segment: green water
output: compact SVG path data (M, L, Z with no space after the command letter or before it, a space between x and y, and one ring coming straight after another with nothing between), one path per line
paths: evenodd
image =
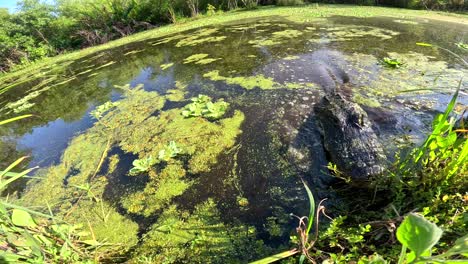
M339 89L366 110L390 160L398 147L421 141L428 130L433 116L444 109L459 81L467 72L456 59L438 49L418 46L415 42L428 42L453 50L467 58L467 52L456 48L455 42L467 42L468 26L424 20L396 20L388 18L355 18L333 17L300 25L280 18L243 21L225 25L203 28L158 39L152 39L101 52L82 59L49 66L1 85L0 103L2 119L31 112L35 116L1 128L0 161L3 167L21 155L31 155L26 167L41 166L34 175L42 179L29 181L26 186L17 186L17 200L24 205L44 206L48 202L56 214L73 223L90 224L98 240L119 244L122 253L118 260L166 262L246 262L289 247L289 236L298 223L288 214L305 215L308 210L301 179L306 179L320 198L330 197L327 207L332 217L346 212L346 202L333 191L336 181L326 171L327 159L315 121L313 107L329 89ZM217 120L201 117L185 117L181 114L198 94L208 95L215 102L225 101L228 105L227 111ZM151 169L134 176L129 175L133 160L156 159L172 140L182 150L179 154L153 165ZM389 69L379 62L385 57L397 58L404 63L400 69ZM114 102L98 119L91 117L92 111L107 102ZM468 104L465 79L457 110ZM91 192L83 191L83 186L91 186ZM405 91L423 88L431 89L409 92Z

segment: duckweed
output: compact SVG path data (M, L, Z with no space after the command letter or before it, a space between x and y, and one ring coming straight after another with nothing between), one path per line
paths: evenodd
M246 89L253 89L257 87L261 89L273 89L276 84L271 78L267 78L260 74L256 76L242 77L225 77L220 75L218 70L214 70L203 75L203 77L207 78L213 81L223 81L229 84L234 85L238 85Z
M224 36L210 36L213 34L217 32L219 30L216 28L212 28L210 29L202 29L197 31L190 36L179 41L175 46L178 47L190 46L194 46L205 43L219 42L222 41L228 37Z
M173 66L175 64L173 63L168 63L160 65L160 68L163 70L165 70Z
M247 262L254 259L259 255L263 255L272 250L267 247L259 240L256 241L256 228L243 225L230 225L224 224L221 220L220 214L213 200L209 199L196 207L193 213L178 209L176 206L172 206L165 210L157 221L143 239L143 243L134 254L134 261L137 261L139 255L151 252L151 261L154 263L177 263L181 262L208 263L216 263Z
M194 54L184 59L183 63L186 64L199 61L202 59L203 59L209 56L209 54L202 53L200 54Z

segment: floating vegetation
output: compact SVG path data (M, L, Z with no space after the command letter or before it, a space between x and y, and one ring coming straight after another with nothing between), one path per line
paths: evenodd
M194 39L191 38L179 41L176 45L176 47L190 46L194 46L205 43L219 42L224 40L228 37L224 36L220 36L218 37L208 37L204 38Z
M281 44L281 41L272 39L260 38L258 38L254 40L249 40L248 43L253 45L254 47L271 46L277 45Z
M98 120L102 118L104 114L110 110L115 107L120 103L117 102L107 102L103 104L98 106L92 111L90 113L91 116Z
M33 107L36 103L30 103L29 101L39 96L42 92L43 91L33 91L24 97L19 100L15 102L11 102L6 105L6 108L12 109L14 113L19 113L29 109L29 108Z
M355 93L354 95L353 93L353 101L361 105L372 107L376 108L381 106L381 103L375 98L368 96L364 96L359 93Z
M160 118L150 118L140 125L140 129L159 128L157 135L147 137L149 141L143 146L134 148L133 142L146 140L138 137L139 132L131 138L127 139L122 144L122 148L140 155L153 155L165 147L159 142L166 142L173 140L177 142L176 149L184 149L184 155L190 158L186 161L187 171L181 160L174 158L168 159L166 165L158 166L149 172L150 180L143 190L132 193L122 201L122 206L132 213L148 216L165 206L175 197L183 193L192 185L193 179L185 177L188 173L193 174L209 171L211 166L215 164L218 156L221 152L228 149L234 145L236 136L240 133L239 127L244 118L242 113L235 111L234 116L230 118L224 118L215 123L210 122L202 118L185 118L180 114L183 109L175 109L161 113ZM150 150L145 146L153 146Z
M405 61L405 67L395 68L391 70L384 70L377 66L382 62L374 56L356 53L351 56L347 56L346 60L350 63L348 71L355 71L356 78L352 79L353 84L359 87L354 93L353 98L357 103L373 107L378 107L381 103L406 91L416 94L427 94L443 92L443 91L450 92L452 87L456 87L462 78L467 74L467 70L460 70L449 68L446 62L433 60L433 58L419 53L412 52L404 54L394 53L388 53L390 58L394 58L398 61ZM415 97L412 101L421 107L424 105L432 109L436 107L431 100L418 100Z
M211 198L196 207L193 213L189 213L183 210L179 210L176 206L172 206L164 211L148 233L144 236L142 245L137 250L134 254L134 258L138 261L139 256L152 252L147 258L153 263L171 263L182 262L205 263L234 263L239 262L246 263L254 259L256 255L263 255L271 251L261 240L256 240L256 228L240 224L234 225L223 224L221 214L217 208L216 204Z
M387 40L392 38L400 34L399 32L381 28L365 26L338 26L334 27L330 27L322 28L320 29L325 30L326 34L325 36L320 35L320 38L314 38L309 41L314 42L333 41L348 41L357 38L372 37L379 38L382 40Z
M93 70L97 70L107 67L116 63L115 61L111 61L98 67Z
M414 25L418 25L419 23L415 21L407 20L397 19L392 21L398 23L403 24Z
M219 30L216 28L213 28L209 29L202 29L197 31L190 36L181 40L175 45L176 47L193 46L206 43L219 42L224 40L228 37L224 36L210 36L213 34L217 32Z
M144 51L144 49L139 49L141 50L134 50L124 53L124 56L133 55L133 54L137 54Z
M193 117L203 117L209 120L216 120L222 117L225 113L227 109L229 104L221 100L217 101L218 102L213 103L211 98L205 95L199 95L199 96L191 99L192 103L188 104L184 109L181 114L186 118Z
M203 54L195 54L188 57L184 59L183 63L185 64L192 63L203 65L205 65L211 63L215 61L220 60L219 58L215 59L211 58L206 58L210 55L206 54L202 53Z
M185 99L185 94L186 92L182 90L176 89L171 89L167 91L166 98L171 101L181 101Z
M462 42L458 42L457 44L456 42L456 46L460 48L460 49L467 50L468 50L468 44Z
M158 162L169 162L171 158L172 159L176 157L180 154L182 153L182 149L178 147L175 141L170 141L169 144L159 151L158 156Z
M216 61L220 60L220 58L215 59L211 58L205 58L207 59L202 59L195 62L197 64L204 65L209 64Z
M288 29L281 31L273 32L270 38L261 37L257 37L253 40L249 40L248 44L252 44L255 47L269 46L273 46L278 45L283 43L289 39L298 37L302 35L303 33L298 30Z
M286 60L294 60L299 59L299 56L291 55L292 56L287 56L282 59Z
M97 59L102 57L106 55L106 53L104 52L100 52L96 54L97 55L92 56L89 58L81 61L82 63L86 63L94 60L98 60Z
M133 167L130 169L129 174L129 175L134 176L149 171L152 165L153 166L156 162L156 160L151 156L148 157L140 159L137 159L132 162Z
M75 75L78 76L79 76L90 72L94 70L93 69L89 69L84 71L78 73L78 74Z
M185 37L184 35L180 34L181 35L176 35L163 38L157 41L151 43L152 46L156 46L162 44L164 44L170 42L174 40L177 40Z
M174 63L168 63L160 65L160 67L162 70L166 70L174 65Z
M209 56L210 55L205 53L202 53L198 54L194 54L184 59L183 63L186 64L194 62L196 62Z
M248 30L252 30L258 31L258 28L263 27L267 27L271 26L271 23L267 22L258 22L256 23L242 24L228 27L226 30L228 31L235 32L244 32Z
M213 81L223 81L228 84L241 86L246 89L253 89L257 87L261 89L274 89L276 84L271 78L267 78L262 75L253 76L247 77L225 77L220 75L218 70L214 70L203 75L203 77L207 78Z
M303 33L298 30L288 29L287 30L275 32L273 33L273 37L276 38L295 38L301 36Z
M76 79L76 76L73 76L73 77L66 79L65 80L54 84L53 86L58 86L71 82L71 81Z
M404 64L398 60L399 59L386 57L382 59L382 64L390 68L399 68Z

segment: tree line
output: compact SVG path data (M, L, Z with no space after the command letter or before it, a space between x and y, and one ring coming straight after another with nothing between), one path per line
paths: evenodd
M6 72L16 65L29 63L44 57L50 57L68 51L105 43L109 41L164 24L177 22L182 17L194 17L200 14L231 10L239 8L254 8L260 5L295 5L304 4L303 0L57 0L53 3L44 2L40 0L19 0L17 6L16 11L12 13L5 9L0 9L0 72ZM389 5L401 7L437 9L468 9L468 3L463 0L321 0L313 2L330 3L346 3L366 5Z

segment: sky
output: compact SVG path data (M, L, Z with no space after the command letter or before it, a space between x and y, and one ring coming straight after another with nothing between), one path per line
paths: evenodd
M0 8L8 8L10 12L14 12L16 7L16 4L18 0L0 0ZM52 0L43 0L40 2L46 2L51 3L54 1Z
M0 0L0 8L8 8L12 13L15 9L17 0Z

